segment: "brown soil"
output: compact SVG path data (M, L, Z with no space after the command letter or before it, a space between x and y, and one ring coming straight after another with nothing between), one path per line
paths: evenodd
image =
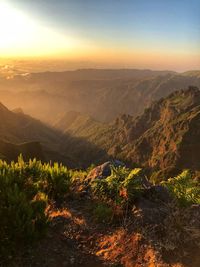
M50 208L49 212L50 218L50 225L46 236L40 241L35 244L35 246L28 250L25 255L20 255L11 266L22 267L76 267L80 266L85 267L106 267L105 262L95 255L97 244L96 242L103 233L104 229L105 228L93 222L90 222L90 218L87 212L87 203L82 204L78 201L72 201L61 205L63 206L58 208L54 207Z
M97 223L91 216L91 200L69 200L60 207L52 207L49 209L50 221L50 226L46 235L43 239L24 254L15 259L11 266L16 267L97 267L109 266L142 267L196 267L200 266L200 259L197 252L192 262L185 265L173 260L173 263L164 263L158 252L154 248L150 246L140 233L130 231L122 226L108 225Z

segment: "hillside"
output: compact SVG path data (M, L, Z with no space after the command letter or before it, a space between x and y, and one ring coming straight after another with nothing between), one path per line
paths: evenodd
M59 146L58 141L61 134L48 126L37 120L21 112L11 111L4 106L4 105L0 103L0 118L1 122L0 129L0 150L1 158L12 159L17 159L17 157L20 153L24 154L25 158L36 157L40 159L53 160L56 158L57 161L59 159L59 155L58 150ZM50 154L53 158L48 158Z
M172 168L176 168L180 169L185 168L196 169L200 170L200 165L198 159L200 155L199 152L199 131L197 130L199 127L200 101L200 91L196 88L191 88L185 91L179 91L171 94L170 96L155 103L149 108L139 117L130 123L130 119L125 119L124 123L124 127L120 134L123 136L123 141L120 147L121 151L119 155L132 161L147 167L159 169ZM118 137L116 136L115 143L117 143Z
M0 105L0 120L3 122L0 126L0 139L1 143L0 148L0 152L1 158L14 159L22 152L27 159L26 155L32 158L36 156L39 159L43 159L47 161L56 161L61 162L73 168L86 167L91 164L91 161L98 163L102 160L108 159L107 153L101 148L95 145L94 143L87 140L81 136L76 136L72 131L63 133L60 129L56 129L49 126L36 119L33 118L21 112L11 111L1 103ZM84 125L87 120L80 117L77 125L74 125L74 127L79 125L81 119L83 119Z
M7 161L15 160L16 161L19 155L22 154L25 160L29 160L31 158L36 157L37 159L44 160L44 153L42 148L39 142L29 142L21 144L14 144L0 140L0 158Z
M135 119L129 115L123 115L117 118L113 123L107 124L98 122L91 118L75 113L66 114L56 126L65 133L69 133L74 136L84 138L89 142L106 151L109 156L120 159L129 163L151 168L164 170L165 169L179 169L188 168L196 170L200 170L200 164L198 160L199 156L199 132L197 129L199 128L200 100L200 91L194 87L190 87L189 89L175 92L166 98L153 103L149 108L145 110L143 114ZM85 149L85 158L87 155L87 149ZM61 149L65 150L64 144ZM75 148L77 146L72 142Z
M38 141L38 140L48 144L48 142L52 142L52 144L57 139L56 134L56 132L52 130L47 126L38 120L35 119L27 115L20 112L11 111L6 107L2 104L0 102L0 119L3 123L0 126L0 135L3 140L11 142L21 142L34 141Z

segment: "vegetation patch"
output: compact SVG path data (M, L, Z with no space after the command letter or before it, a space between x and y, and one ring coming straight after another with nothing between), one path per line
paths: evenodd
M17 162L12 162L9 164L4 161L0 160L0 241L0 255L4 257L8 254L13 254L18 247L19 249L19 243L22 248L25 244L29 244L40 237L45 231L48 224L48 215L46 211L49 203L53 199L57 199L62 197L68 192L71 178L71 172L64 166L56 164L52 165L48 164L43 164L35 159L25 162L22 156L20 156Z
M112 166L111 169L111 175L107 177L104 179L96 179L91 182L91 186L93 193L101 199L113 200L111 201L115 203L115 204L120 205L128 201L134 200L136 198L141 195L144 189L143 185L143 181L145 178L144 173L143 175L142 169L138 168L131 170L125 167L116 167Z
M181 174L173 178L171 178L166 181L161 182L162 185L166 186L171 193L178 201L182 206L187 206L193 204L200 204L200 189L199 182L193 177L191 172L188 170L184 170Z

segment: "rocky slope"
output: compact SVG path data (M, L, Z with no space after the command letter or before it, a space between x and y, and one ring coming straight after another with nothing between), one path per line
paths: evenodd
M198 170L200 169L199 156L200 158L200 146L199 142L200 134L200 91L194 87L190 87L189 89L175 92L165 98L153 103L149 108L145 110L143 114L135 119L129 115L123 115L119 117L111 124L105 124L97 122L94 119L78 114L72 116L73 112L67 115L57 124L57 127L66 133L70 133L75 136L83 138L106 151L109 156L134 164L155 169L179 169L188 168ZM87 154L87 149L84 153Z
M200 155L199 144L200 110L200 91L196 88L190 88L189 90L172 93L170 96L155 103L149 108L139 117L134 120L133 119L130 125L130 118L121 118L124 124L123 131L119 130L122 137L122 145L120 145L120 152L121 156L139 164L147 167L164 169L167 168L176 168L181 169L185 168L196 169L200 169L199 159ZM116 142L116 144L118 139L116 135Z

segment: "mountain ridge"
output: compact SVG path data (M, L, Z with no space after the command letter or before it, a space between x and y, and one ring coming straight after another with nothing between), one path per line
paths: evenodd
M13 109L20 106L24 112L51 124L52 126L57 121L62 114L71 110L87 114L97 120L104 122L110 122L122 113L129 114L135 117L143 112L152 102L168 95L172 92L177 90L184 89L191 85L200 87L200 79L198 71L187 72L182 74L171 72L160 72L136 70L93 70L89 69L85 70L66 72L52 72L29 74L30 77L24 76L7 80L0 81L0 97L2 101L8 108Z
M197 160L200 156L196 150L198 146L199 134L195 129L199 127L200 107L200 92L198 88L190 86L187 90L182 90L171 93L168 97L159 100L155 102L148 108L144 112L141 116L134 118L130 115L122 115L109 124L100 123L90 118L90 124L88 125L87 120L81 124L77 122L77 127L75 128L76 123L71 123L72 129L68 128L63 131L68 132L75 133L76 137L82 137L107 151L109 156L141 166L157 170L190 168L200 170L200 165ZM186 165L187 155L187 151L190 155L190 159Z

